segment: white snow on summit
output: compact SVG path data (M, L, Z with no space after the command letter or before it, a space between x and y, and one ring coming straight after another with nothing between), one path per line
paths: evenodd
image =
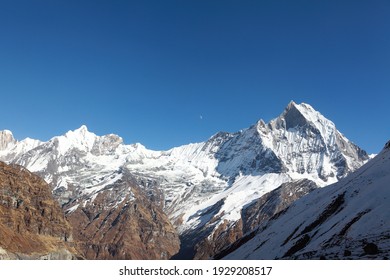
M76 148L82 151L86 151L86 152L91 150L95 141L97 137L96 135L88 131L87 127L83 124L80 128L73 131L69 131L63 136L56 137L51 140L58 142L58 150L59 154L63 155L71 148Z

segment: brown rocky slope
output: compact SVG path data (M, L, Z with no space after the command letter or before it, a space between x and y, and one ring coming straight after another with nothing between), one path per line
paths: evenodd
M93 200L88 197L80 197L64 207L66 215L73 228L73 234L78 243L80 250L87 259L168 259L179 251L180 244L178 235L168 218L158 203L152 201L138 185L134 178L128 172L124 172L122 179L98 192Z
M67 222L59 205L53 198L49 187L44 180L20 166L10 165L0 162L0 259L75 259L79 255L73 245L72 238L72 232L70 224Z

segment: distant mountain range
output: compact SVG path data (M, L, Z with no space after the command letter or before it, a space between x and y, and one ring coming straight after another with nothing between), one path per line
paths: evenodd
M205 142L186 145L166 151L152 151L139 144L125 145L121 137L113 135L98 136L88 131L86 125L45 142L29 139L16 141L10 131L0 131L0 160L22 166L43 178L51 187L53 196L60 204L72 228L79 254L89 259L190 259L194 258L207 259L227 254L228 248L238 248L237 243L259 234L259 227L284 212L294 201L304 199L308 193L318 193L317 189L342 180L371 160L367 153L351 142L337 130L335 125L307 104L290 102L281 115L267 123L261 120L252 126L236 133L219 132ZM283 256L269 254L271 258ZM284 257L296 257L292 254Z

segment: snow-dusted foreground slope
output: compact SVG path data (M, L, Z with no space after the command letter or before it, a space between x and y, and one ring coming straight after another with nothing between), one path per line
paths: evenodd
M0 136L0 160L19 164L40 175L52 186L54 194L68 214L90 207L94 207L96 198L102 193L110 193L110 202L105 208L113 208L134 200L133 190L129 187L118 190L116 186L131 177L135 180L129 185L139 185L148 195L152 201L162 207L185 241L189 242L190 252L199 241L209 238L218 240L218 231L226 230L241 221L243 209L254 201L285 183L308 179L320 186L331 184L355 170L369 160L368 155L342 135L331 122L307 104L298 104L291 102L281 115L267 124L261 120L254 125L236 133L218 133L205 142L186 145L166 151L150 151L140 144L125 145L120 137L112 134L103 136L98 136L92 133L84 126L45 142L28 139L19 142L12 138L12 132L4 131ZM196 252L191 252L185 257L193 257ZM202 254L206 259L208 254Z
M285 211L273 218L268 222L261 224L255 235L236 243L237 249L226 256L225 259L278 259L282 258L293 259L311 259L315 258L338 259L381 259L390 257L390 140L381 153L354 173L344 178L337 183L314 191L298 200ZM240 242L244 245L237 246Z

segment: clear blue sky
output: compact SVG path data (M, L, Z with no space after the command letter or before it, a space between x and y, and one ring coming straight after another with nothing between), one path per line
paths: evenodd
M351 1L281 1L267 0L249 1L209 0L165 1L34 0L0 0L0 129L10 129L19 140L28 137L45 140L85 124L98 135L115 133L123 137L126 143L140 142L151 149L167 149L178 145L206 140L218 131L234 132L250 126L261 118L267 121L279 115L291 100L308 103L334 122L341 132L370 153L378 152L390 137L390 1Z

